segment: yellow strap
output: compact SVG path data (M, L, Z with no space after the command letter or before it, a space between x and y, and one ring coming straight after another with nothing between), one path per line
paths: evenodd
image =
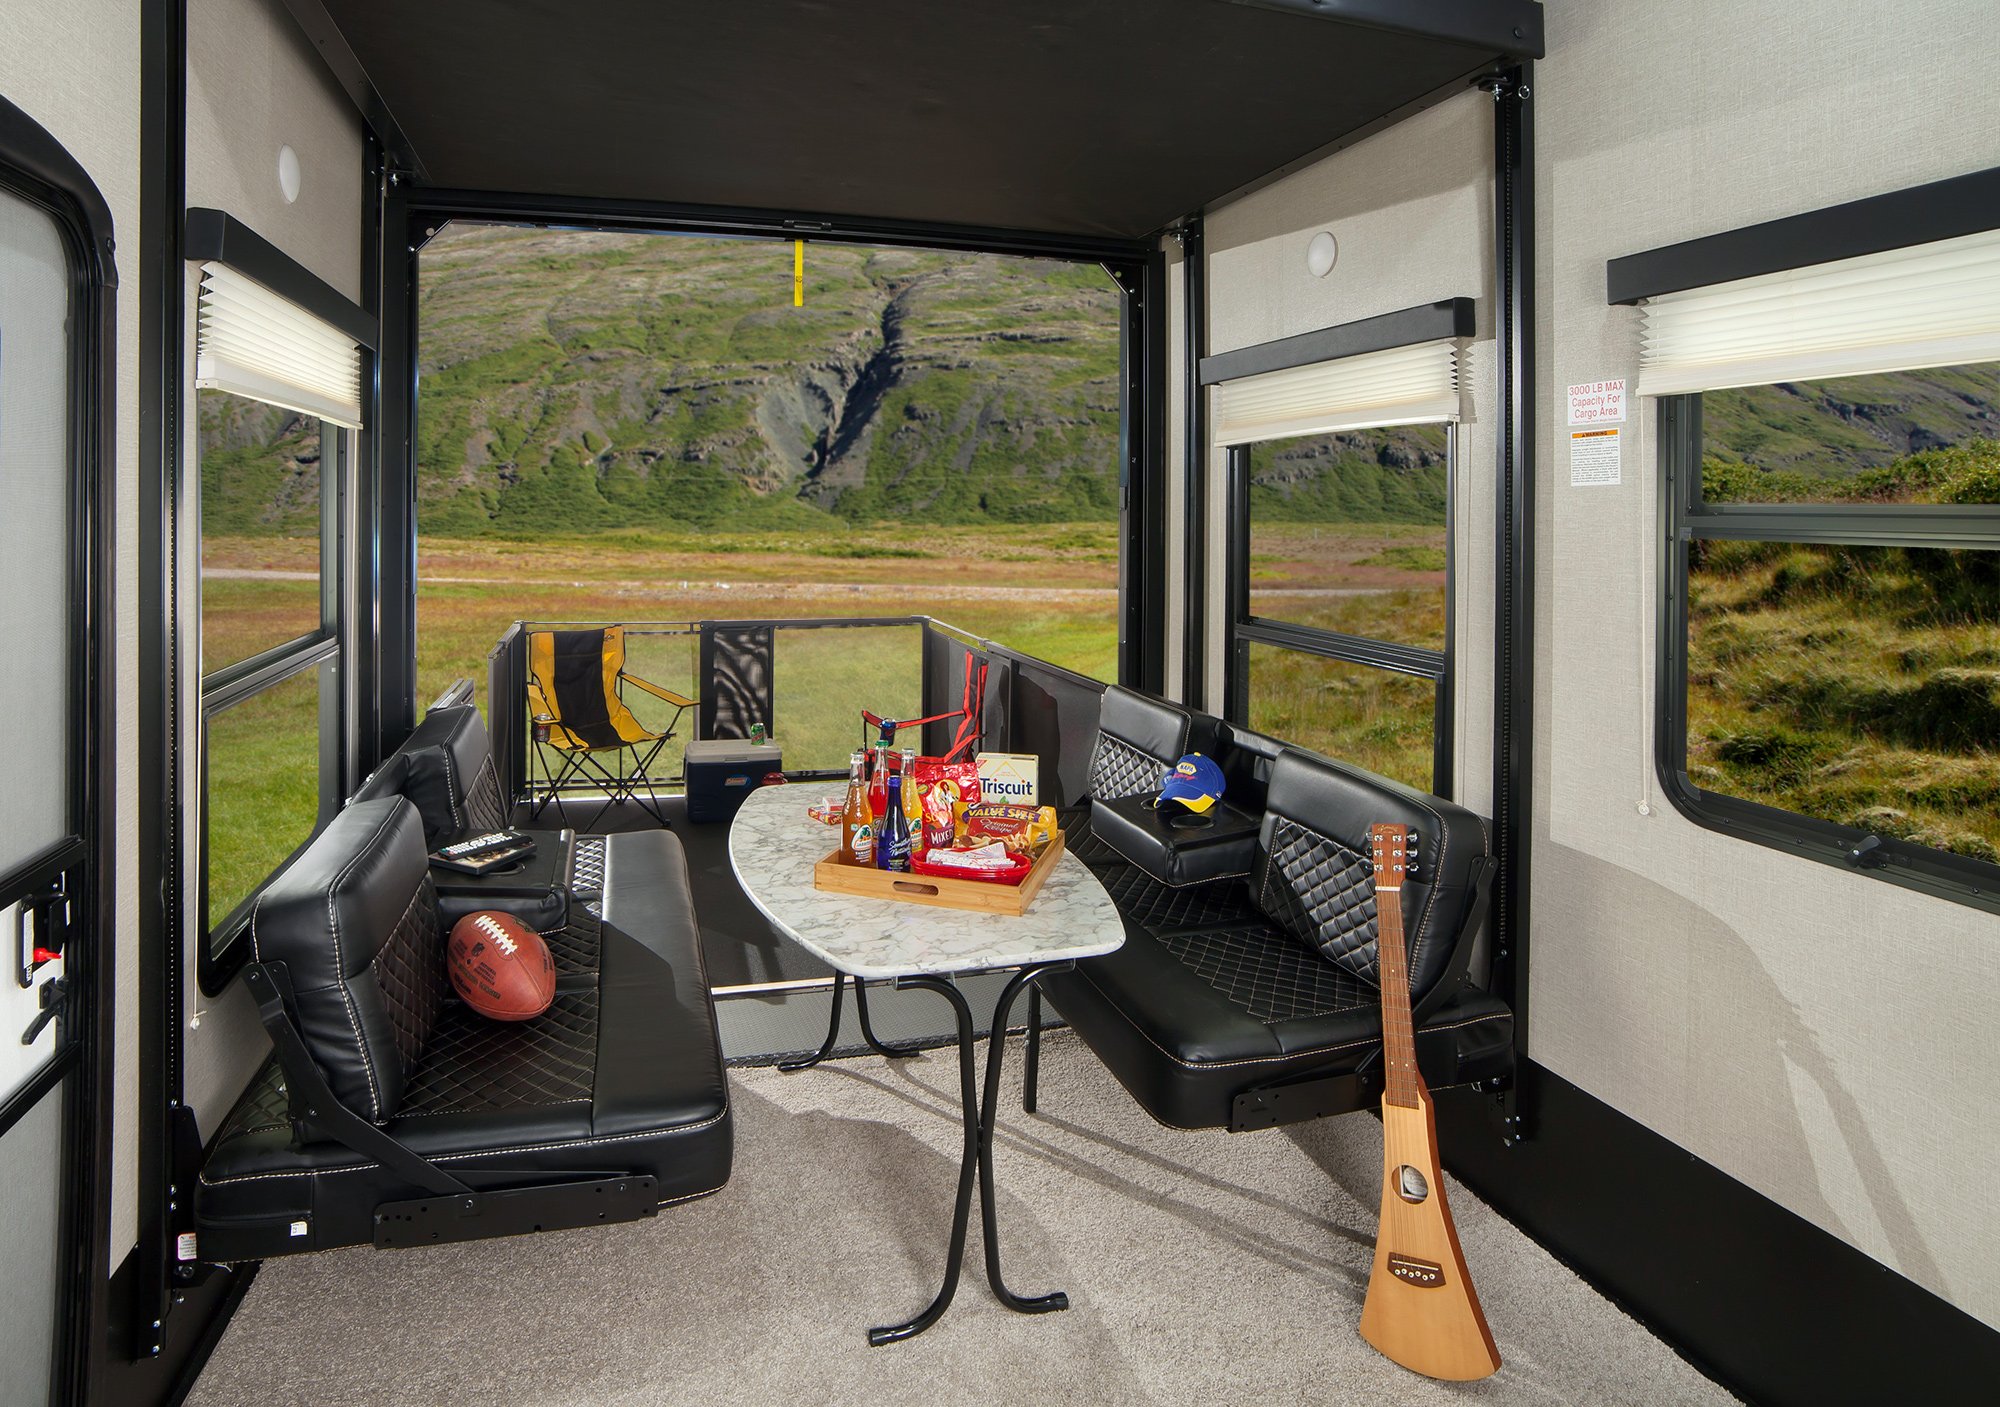
M794 241L793 301L794 307L803 306L804 282L804 260L805 242L800 239Z

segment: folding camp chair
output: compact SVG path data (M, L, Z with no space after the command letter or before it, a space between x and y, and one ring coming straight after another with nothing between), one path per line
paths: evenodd
M602 783L608 799L583 829L589 831L618 800L636 801L663 825L667 824L650 773L651 765L694 700L626 672L624 627L529 633L528 698L535 748L547 789L534 805L535 816L553 799L564 824L568 823L560 788L572 779ZM621 695L627 683L677 708L665 731L651 731L635 717ZM632 768L613 771L597 757L598 753L631 750Z

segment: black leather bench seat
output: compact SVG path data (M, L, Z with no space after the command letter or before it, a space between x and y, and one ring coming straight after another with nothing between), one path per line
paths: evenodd
M1041 980L1061 1014L1088 1035L1101 1058L1158 1121L1191 1129L1228 1126L1234 1097L1245 1089L1305 1074L1336 1075L1353 1071L1381 1051L1378 989L1313 954L1287 932L1255 922L1243 925L1156 935L1129 930L1120 950ZM1428 1084L1439 1088L1501 1074L1512 1068L1513 1014L1498 999L1469 989L1420 1024L1418 1057Z
M596 898L574 900L568 930L550 936L561 966L555 1003L540 1017L521 1023L491 1022L433 987L443 979L436 926L407 933L409 953L434 952L438 968L415 970L392 937L372 968L398 1046L412 1046L392 1113L373 1122L410 1151L467 1180L530 1181L542 1175L593 1171L654 1174L661 1204L713 1192L729 1177L732 1142L726 1079L679 840L663 830L601 838L586 852L601 875ZM413 1194L401 1177L339 1141L300 1141L292 1122L283 1073L275 1056L258 1073L225 1122L204 1165L196 1198L201 1258L228 1261L370 1241L377 1206ZM380 850L397 840L414 849L419 831L407 807L398 835L367 843ZM420 1037L404 1029L429 1010ZM409 907L421 919L423 892ZM369 810L406 803L382 800Z
M1490 864L1483 824L1465 809L1149 697L1107 689L1091 771L1092 806L1063 813L1066 841L1100 879L1125 920L1126 942L1118 951L1042 977L1047 997L1139 1102L1161 1123L1186 1128L1258 1126L1248 1114L1237 1123L1237 1100L1272 1085L1305 1082L1314 1092L1288 1107L1365 1108L1380 1068L1381 1034L1372 871L1367 857L1369 825L1394 821L1419 835L1422 862L1405 884L1406 956L1419 1011L1416 1054L1433 1089L1507 1075L1513 1068L1512 1012L1468 975ZM1177 755L1213 747L1225 774L1229 804L1259 820L1248 876L1174 885L1162 878L1201 870L1170 849L1174 840L1125 815L1118 802L1156 788ZM1129 856L1094 834L1094 814L1134 852Z

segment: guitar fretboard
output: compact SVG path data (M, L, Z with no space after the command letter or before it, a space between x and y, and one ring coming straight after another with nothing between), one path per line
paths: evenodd
M1384 1101L1403 1107L1420 1107L1424 1085L1417 1069L1399 887L1379 888L1376 893L1378 966L1380 981L1385 1077Z

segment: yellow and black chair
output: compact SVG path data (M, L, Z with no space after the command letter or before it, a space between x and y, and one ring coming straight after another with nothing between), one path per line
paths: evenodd
M634 800L663 825L667 825L649 768L694 700L626 672L624 626L530 633L527 692L534 744L547 789L533 807L536 816L552 799L567 825L560 790L566 782L595 780L603 786L608 799L584 829L589 830L617 801ZM636 718L621 695L627 683L675 707L676 713L663 731L652 731ZM627 750L632 754L631 769L607 767L596 755Z

